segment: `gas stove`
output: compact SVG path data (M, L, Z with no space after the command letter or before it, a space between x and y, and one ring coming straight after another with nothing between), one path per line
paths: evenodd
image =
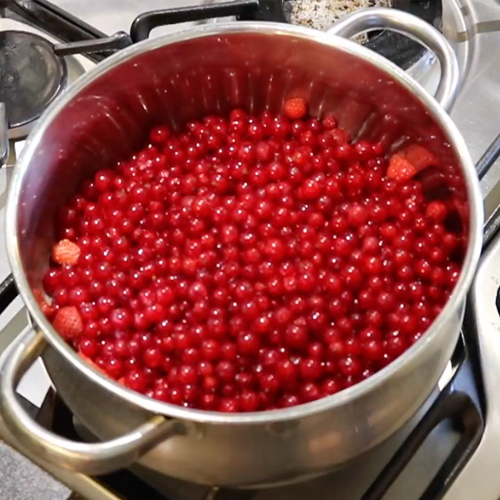
M415 13L442 30L456 51L462 74L462 88L452 115L467 143L477 167L486 206L485 251L468 304L462 334L453 356L436 389L412 421L395 436L341 470L315 480L279 488L249 491L218 490L160 477L137 466L104 477L92 478L56 469L34 456L28 457L75 493L90 500L105 499L191 500L214 499L296 500L331 497L349 500L427 500L444 498L448 500L497 500L500 496L500 479L495 471L499 434L500 400L495 392L500 380L500 301L497 292L500 286L500 273L496 269L500 260L500 164L495 163L500 150L500 114L493 111L500 108L498 60L500 44L500 4L495 0L431 0L420 2L393 0L396 8L417 9ZM7 168L0 169L0 211L4 210L12 166L23 146L25 137L47 105L84 73L111 53L128 45L137 37L137 15L143 29L155 36L186 28L195 23L257 19L288 22L280 0L242 0L223 3L211 0L119 0L97 1L56 0L55 4L42 0L0 0L0 67L9 69L9 75L0 72L0 102L5 103L5 120L0 107L0 138L4 128L10 144ZM76 439L92 439L57 396L40 361L28 372L18 388L19 395L39 421L62 435ZM432 93L439 77L439 65L425 48L385 33L376 33L363 43L391 59L417 79ZM0 249L0 352L28 325L28 317L11 278L3 242ZM0 420L0 439L22 452L22 447L11 438ZM142 12L164 9L161 16L152 17ZM69 492L65 489L63 495L45 498L68 498ZM0 496L8 497L1 480ZM0 234L4 234L3 215L0 219Z

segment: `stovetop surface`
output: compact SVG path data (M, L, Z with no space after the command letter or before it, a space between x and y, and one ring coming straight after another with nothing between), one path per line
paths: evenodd
M444 0L444 33L455 47L463 73L463 87L452 114L468 145L473 159L477 161L500 132L500 113L492 112L500 109L500 73L498 69L500 57L500 4L495 0ZM295 486L263 491L254 496L257 500L320 498L341 498L347 500L359 500L367 485L384 465L398 445L412 429L408 426L381 447L362 458L360 462L337 473L318 480ZM75 0L53 0L55 4L107 34L122 30L127 31L135 17L142 12L157 9L202 4L203 0L91 0L83 2ZM443 425L433 438L426 443L395 485L383 499L387 500L412 500L417 498L457 441L457 434L452 427ZM496 464L493 436L481 459L471 460L470 473L463 474L446 496L446 500L496 500L500 495L500 477L498 485L492 476L486 481L475 481L470 478L479 477L480 471L490 470L484 464ZM499 284L497 274L492 269L500 258L500 245L496 253L492 251L483 270L478 274L490 287L476 285L476 299L487 305L483 317L484 327L496 333L500 330L500 319L496 310L491 304ZM27 322L22 303L18 297L0 318L0 352L20 332ZM28 379L21 384L20 393L36 405L42 405L49 384L41 365L36 365ZM486 175L481 183L488 218L500 204L500 164L497 163ZM158 486L172 493L171 500L202 500L207 489L185 485L181 488L184 496L178 494L179 488L162 484ZM4 234L4 209L12 169L0 169L0 234ZM0 240L0 282L10 273L3 242ZM491 348L489 362L500 362L494 355L500 348L495 337L486 336ZM435 66L422 82L432 91L439 70ZM181 25L155 30L152 35L156 36L187 27ZM498 377L493 371L485 382L494 388ZM418 421L438 392L437 390L413 422ZM461 376L465 385L473 379L466 369ZM449 380L450 372L444 375L443 385ZM19 142L16 146L17 153L22 148ZM485 449L484 440L478 449ZM93 65L87 61L85 70ZM0 18L0 30L5 29Z

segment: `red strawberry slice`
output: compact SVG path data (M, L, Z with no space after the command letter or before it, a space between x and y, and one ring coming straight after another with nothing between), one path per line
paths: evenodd
M63 239L56 244L53 248L52 253L52 260L56 263L63 265L75 265L78 261L81 252L79 246L67 239Z
M283 111L284 115L290 119L295 120L303 118L307 112L307 104L305 100L301 98L291 98L286 100L283 107Z
M402 156L408 161L419 171L429 167L437 165L437 160L435 156L429 151L425 148L419 145L411 145L402 152Z
M394 154L390 159L389 165L386 176L391 179L394 179L400 181L406 181L410 179L417 173L417 169L408 161L399 154Z
M83 331L83 323L77 308L73 306L67 306L60 309L56 314L52 325L65 340L77 338Z

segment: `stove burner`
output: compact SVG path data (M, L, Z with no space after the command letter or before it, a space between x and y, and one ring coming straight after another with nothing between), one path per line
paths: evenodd
M0 102L5 103L9 128L9 136L14 131L35 121L65 86L67 78L67 69L64 60L58 57L54 53L52 44L44 38L32 33L17 31L0 32Z

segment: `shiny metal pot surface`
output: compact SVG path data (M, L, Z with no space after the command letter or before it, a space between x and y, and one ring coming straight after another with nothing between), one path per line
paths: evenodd
M416 18L395 10L371 9L348 16L327 34L304 28L272 23L233 23L201 27L140 43L115 55L84 76L50 107L30 136L14 172L7 210L7 239L9 256L16 283L37 327L21 335L0 360L0 412L8 428L23 445L43 459L61 467L93 475L126 466L136 461L161 473L194 482L240 487L276 484L310 478L348 462L387 438L406 423L431 393L452 354L459 333L466 294L474 274L481 247L482 202L474 167L462 137L446 113L453 103L459 83L458 65L451 48L435 29ZM48 322L37 305L32 290L40 287L54 238L54 214L81 182L96 170L129 155L140 146L150 125L166 117L174 129L202 114L224 112L237 105L253 111L280 109L285 98L292 95L307 98L313 115L324 116L332 112L354 135L375 138L391 133L394 149L405 141L418 140L443 160L442 180L461 193L466 209L462 221L469 239L462 275L446 307L425 335L395 362L369 379L336 395L294 408L249 414L226 414L188 409L154 401L127 389L96 372L74 353ZM93 444L72 443L38 426L23 410L15 396L15 385L38 356L42 356L57 391L81 422L104 442ZM389 61L345 38L366 30L383 28L396 30L418 39L437 55L443 70L436 100Z

